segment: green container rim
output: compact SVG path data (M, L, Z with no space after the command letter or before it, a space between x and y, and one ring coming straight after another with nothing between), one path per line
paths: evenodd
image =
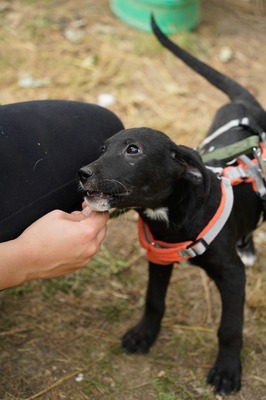
M195 2L195 0L134 0L135 3L147 3L152 5L167 6L174 6L182 4L191 3ZM124 1L122 0L124 2L126 1L124 0Z
M110 7L115 16L127 24L133 27L147 32L151 32L150 19L151 13L153 13L161 29L167 34L176 33L182 31L194 30L198 25L200 21L200 0L110 0Z

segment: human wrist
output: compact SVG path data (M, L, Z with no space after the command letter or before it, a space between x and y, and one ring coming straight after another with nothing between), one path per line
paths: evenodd
M39 275L37 274L38 268L39 259L37 254L38 254L37 246L34 240L34 244L31 237L28 238L24 233L18 238L17 237L16 249L19 259L19 271L17 271L17 276L20 281L19 285L20 284L39 278ZM40 252L39 255L40 258Z

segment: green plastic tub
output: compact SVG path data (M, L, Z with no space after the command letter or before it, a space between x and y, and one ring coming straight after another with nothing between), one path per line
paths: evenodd
M125 23L138 29L151 32L150 21L151 11L154 14L156 21L165 34L169 34L187 30L193 30L198 26L200 19L200 0L110 0L110 7L114 14Z

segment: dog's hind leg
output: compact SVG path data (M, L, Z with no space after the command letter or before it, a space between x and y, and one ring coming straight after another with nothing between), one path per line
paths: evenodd
M165 298L173 267L173 265L169 265L163 266L151 263L149 263L149 275L148 288L146 298L145 309L143 317L137 325L129 330L122 338L122 347L126 352L137 353L147 353L159 334L161 322L165 309Z
M229 259L227 259L228 265L218 265L214 268L206 269L210 276L215 282L220 293L222 304L222 313L220 326L218 331L219 347L217 358L213 368L210 371L207 380L208 383L214 386L214 392L223 395L229 394L239 390L241 385L241 364L240 355L242 347L243 315L245 291L245 268L239 257L236 254L233 262L229 263Z
M257 259L255 247L252 235L247 236L243 238L237 242L237 252L238 254L245 266L250 267L252 267L255 263Z

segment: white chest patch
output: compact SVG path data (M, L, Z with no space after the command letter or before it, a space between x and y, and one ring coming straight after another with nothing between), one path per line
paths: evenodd
M168 212L168 208L166 207L160 207L162 208L154 209L147 208L144 212L145 215L149 218L153 220L158 220L166 222L167 226L169 223Z

